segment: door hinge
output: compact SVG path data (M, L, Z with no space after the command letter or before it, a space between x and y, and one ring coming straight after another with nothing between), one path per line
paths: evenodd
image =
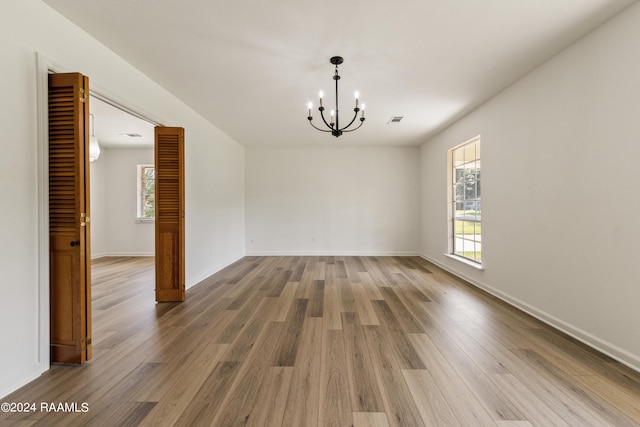
M88 218L85 219L86 215L86 213L80 213L81 220L80 225L82 227L86 226L86 222L88 222Z
M88 90L86 94L84 88L80 88L79 90L81 95L80 96L79 100L84 103L88 101Z

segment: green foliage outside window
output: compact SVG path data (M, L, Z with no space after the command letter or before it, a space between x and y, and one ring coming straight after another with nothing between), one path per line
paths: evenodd
M155 218L155 168L152 166L141 166L140 180L141 178L140 187L141 188L140 195L140 218Z

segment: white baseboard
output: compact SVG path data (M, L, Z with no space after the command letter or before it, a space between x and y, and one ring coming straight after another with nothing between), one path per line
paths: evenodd
M94 260L95 260L109 256L105 253L102 253L98 254L92 253L91 255L91 259Z
M243 255L239 256L234 259L233 258L225 262L219 264L215 266L210 270L197 276L195 279L191 279L187 280L186 290L190 288L199 284L213 275L232 264L240 260L245 257L244 253Z
M95 259L107 257L151 257L155 256L155 252L106 252L108 253L96 254L92 254L92 259Z
M456 270L424 254L420 254L421 257L448 272L464 280L498 298L512 306L526 313L552 327L566 334L621 363L635 371L640 372L640 356L631 353L560 319L503 292Z

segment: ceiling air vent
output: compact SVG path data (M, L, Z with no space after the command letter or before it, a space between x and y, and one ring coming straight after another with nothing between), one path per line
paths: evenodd
M399 123L403 118L403 116L394 116L390 118L390 120L386 123L388 124L392 124Z

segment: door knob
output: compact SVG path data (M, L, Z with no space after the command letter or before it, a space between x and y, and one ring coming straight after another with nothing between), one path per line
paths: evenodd
M77 245L80 245L80 241L71 241L70 244L71 247L73 247Z

